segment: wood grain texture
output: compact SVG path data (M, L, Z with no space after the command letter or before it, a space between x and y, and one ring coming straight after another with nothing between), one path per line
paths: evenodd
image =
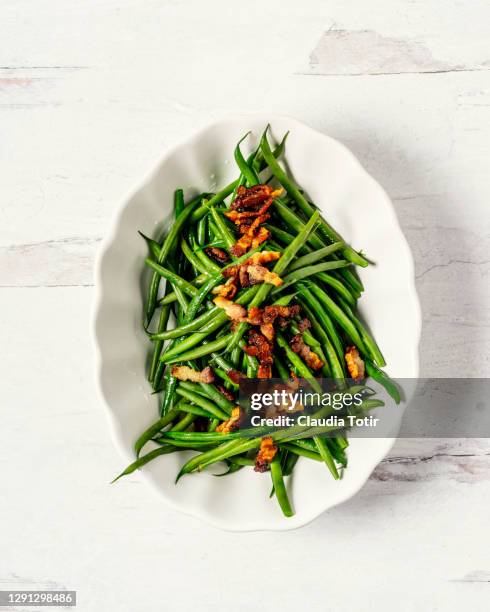
M311 1L307 5L288 0L239 4L226 1L137 0L31 3L7 0L1 3L0 72L1 175L0 222L0 342L2 347L0 457L2 472L0 587L78 589L80 611L205 610L255 609L259 594L280 609L342 610L488 610L488 512L490 447L487 440L399 440L359 494L300 531L283 534L235 534L218 532L162 506L135 475L111 487L107 484L122 465L113 447L94 387L89 329L95 253L116 209L167 148L213 118L238 110L290 113L345 143L389 193L414 255L424 321L420 356L423 376L485 376L490 372L490 291L488 282L490 242L488 147L490 139L489 9L486 1L434 0ZM294 580L284 580L284 562L294 550ZM235 569L218 582L215 572L227 559ZM267 572L257 572L257 557L267 551Z

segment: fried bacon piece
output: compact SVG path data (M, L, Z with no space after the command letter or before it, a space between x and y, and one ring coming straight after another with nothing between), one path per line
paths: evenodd
M187 381L207 383L212 383L215 379L213 370L209 366L205 368L201 371L197 371L188 366L182 365L177 365L172 367L171 371L171 375L179 380L183 381Z
M204 249L204 250L207 255L211 258L218 263L225 263L229 261L229 256L224 250L217 247L208 247Z
M311 323L309 319L308 318L304 318L298 323L298 327L301 333L311 328Z
M236 277L230 277L225 284L219 285L212 290L212 294L217 295L220 297L232 300L235 296L238 290L238 287L236 283Z
M300 313L300 305L286 306L276 306L266 306L263 311L263 323L274 323L277 317L281 317L287 319L296 316Z
M243 263L250 265L263 265L277 260L281 257L281 253L276 251L262 251L254 254Z
M248 309L248 313L247 322L251 324L252 325L262 325L263 323L263 312L261 308L257 307L251 307Z
M230 250L232 254L236 257L240 257L246 253L249 250L252 243L252 238L245 234L245 235L241 236L239 240L232 246Z
M224 397L230 401L235 401L235 398L232 392L228 390L222 385L216 385L216 386L220 392Z
M273 441L271 437L264 437L261 441L260 448L255 461L254 471L259 472L264 472L268 470L270 464L274 458L278 450Z
M365 366L364 362L361 358L357 349L355 346L351 346L346 349L345 355L345 359L348 370L351 377L357 382L363 379L365 375Z
M273 196L273 190L268 184L258 184L247 189L243 186L238 186L236 198L230 207L231 210L243 211L249 209L257 209Z
M223 309L229 318L233 321L241 322L245 320L247 312L244 307L229 300L222 297L218 297L213 300L216 306Z
M249 333L248 340L249 344L244 347L244 351L249 355L257 357L259 363L259 367L257 373L257 378L264 379L271 378L272 374L272 369L271 367L273 363L272 350L272 340L270 340L262 333L252 329Z
M230 380L234 383L236 384L240 384L240 380L241 380L247 377L243 374L244 373L232 369L227 371L227 375Z
M273 342L275 332L274 327L272 323L265 323L260 326L260 331L266 338L269 342Z
M238 429L240 420L240 407L238 406L232 409L231 417L216 427L216 431L222 433L229 433Z
M274 191L269 185L264 184L260 184L247 188L240 186L237 191L237 195L229 210L224 214L237 225L241 236L231 250L232 254L237 257L241 256L251 248L255 248L270 237L270 232L265 228L260 226L271 216L267 212L273 201L283 190L278 190Z
M259 365L257 372L257 378L260 379L268 379L272 377L272 369L270 365L260 364Z
M303 339L302 334L297 334L291 339L290 343L291 349L302 357L306 363L311 369L316 370L320 369L323 365L323 361L306 345Z
M242 264L228 267L222 273L225 278L234 279L235 285L238 280L241 286L245 288L261 282L267 282L277 286L282 283L282 279L276 274L270 271L262 264L274 261L280 258L280 253L272 251L265 251L260 253L256 253ZM223 297L228 297L220 292L219 295Z
M256 356L260 363L264 365L272 365L273 361L272 354L272 346L263 334L253 329L249 333L248 339L250 344L243 348L248 355Z
M246 267L249 278L250 285L253 285L261 283L266 283L271 284L275 286L279 286L283 284L283 280L275 273L268 270L265 266L259 265L250 265Z

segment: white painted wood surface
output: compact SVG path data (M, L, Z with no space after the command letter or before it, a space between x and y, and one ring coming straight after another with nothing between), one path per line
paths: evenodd
M1 0L0 7L0 227L1 363L0 588L76 588L82 611L249 610L265 602L271 609L354 610L488 610L490 573L488 518L490 446L487 440L399 441L359 495L299 531L282 534L225 534L166 509L134 476L112 487L107 484L121 466L94 390L89 330L94 255L116 206L171 144L225 112L265 110L292 114L346 143L390 194L413 252L424 317L421 358L423 376L488 376L490 347L490 234L488 157L490 136L489 6L485 1L400 0L279 2L87 0L82 2Z

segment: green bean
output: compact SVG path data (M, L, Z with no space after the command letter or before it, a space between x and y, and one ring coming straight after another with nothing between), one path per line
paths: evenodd
M284 463L283 470L283 476L290 476L292 473L297 462L299 458L299 456L286 450L287 455Z
M288 268L288 273L298 269L308 266L321 260L330 255L338 250L343 246L343 242L336 242L332 244L307 254L295 260Z
M197 255L191 248L184 237L182 237L180 243L181 249L186 258L193 267L196 270L200 273L209 275L214 273L214 270L210 270L201 260Z
M193 423L197 415L189 413L184 415L182 419L175 424L172 428L172 431L178 432L187 430L189 426Z
M282 334L279 331L276 336L278 346L282 348L285 351L287 358L295 370L297 375L301 378L307 379L312 388L316 391L320 393L322 392L322 388L316 380L313 374L306 364L302 360L290 347Z
M325 440L330 452L335 460L336 461L345 468L347 465L347 458L344 452L336 443L336 438L328 438Z
M199 202L198 200L193 203L189 203L175 220L169 232L162 245L158 259L158 265L163 266L172 249L175 242L189 216L191 215ZM146 310L147 322L148 327L155 310L158 294L160 279L159 273L155 271L151 280Z
M214 404L206 398L199 394L188 390L179 385L176 390L177 394L211 413L215 417L221 420L226 420L230 416L220 408Z
M219 423L219 419L213 418L215 419L210 420L208 428L208 432L214 432Z
M305 223L279 198L275 198L273 204L275 211L280 217L297 235L304 229ZM320 249L326 246L322 239L315 233L309 235L306 243L311 245L314 249ZM301 247L304 248L305 244ZM275 234L279 237L277 233Z
M264 225L270 232L273 237L278 239L283 245L287 245L293 240L295 236L278 227L274 225ZM305 245L298 250L298 255L306 255L312 252L311 247Z
M302 307L312 325L313 330L319 339L322 346L325 350L327 358L332 374L333 378L339 381L344 378L345 370L343 363L343 354L340 358L336 346L340 340L334 330L333 334L336 339L334 346L332 339L329 334L325 331L324 327L327 320L325 313L322 309L318 310L310 307L311 302L309 302L300 296L299 300ZM319 318L317 320L317 314Z
M320 323L322 327L325 331L336 351L337 356L341 363L343 363L344 355L343 343L337 332L334 324L329 315L322 306L314 294L311 290L313 286L300 283L299 286L301 294L300 300L304 307L307 302L307 307L312 309L308 312L314 313L316 318Z
M165 278L171 282L174 286L178 286L180 288L187 294L193 297L198 294L198 289L192 285L187 281L175 273L168 269L163 267L155 262L151 258L146 258L145 263L154 270L156 274Z
M185 205L184 200L184 194L182 189L177 189L174 193L174 209L175 219L176 217L177 219L184 209Z
M286 380L289 379L290 375L288 370L284 365L278 355L274 354L274 364L277 370L278 370L279 376L282 380Z
M229 416L236 404L227 399L214 385L207 383L194 383L185 381L180 383L180 387L186 390L203 395L212 400L216 404Z
M197 240L199 245L202 246L206 245L207 240L208 218L208 216L204 216L198 221L197 226Z
M327 466L335 480L339 480L339 474L334 460L326 443L324 439L318 436L314 436L313 439L315 443L319 453L322 459Z
M323 289L314 284L311 284L310 288L313 293L326 308L329 313L344 330L353 342L361 352L366 353L367 350L356 327L344 312L326 293Z
M272 294L274 295L280 292L286 288L309 276L322 272L347 266L349 263L345 260L340 260L336 261L330 261L304 267L293 271L283 277L283 283L272 290Z
M346 304L342 303L343 308L359 332L368 355L372 358L376 365L382 367L386 365L385 360L377 344L373 338L362 324L358 317L354 313L350 307Z
M284 482L280 461L279 457L276 454L276 456L271 463L270 467L271 471L271 475L276 497L283 513L286 517L290 517L294 515L294 513L291 507Z
M214 319L219 312L219 308L215 306L213 307L189 323L164 332L152 334L149 336L152 341L165 340L179 337L195 331Z
M168 445L155 449L142 457L140 457L130 465L113 480L110 482L113 484L122 477L130 474L151 461L157 457L161 455L171 453L175 451L175 447Z
M215 449L206 452L194 457L185 463L176 478L176 482L184 475L192 472L196 470L200 470L211 464L247 451L259 447L262 439L258 438L253 440L234 439L223 443Z
M221 267L219 266L207 256L203 249L200 249L199 246L193 237L191 235L191 245L194 252L196 256L201 262L201 263L205 268L208 274L212 275L221 274Z
M309 203L291 179L287 175L280 166L272 154L267 138L267 134L264 133L260 145L263 156L273 174L295 201L300 209L308 218L313 215L316 209ZM342 252L345 258L356 264L364 267L368 265L368 261L348 245L343 245ZM343 241L339 234L322 218L319 228L319 231L331 242Z
M155 240L151 238L150 238L140 231L138 231L138 233L145 241L148 247L150 253L152 257L157 261L160 254L161 248L159 243Z
M301 334L305 343L314 350L314 351L323 362L322 369L322 373L324 377L328 378L332 377L332 373L328 364L328 361L324 353L320 343L311 333L307 331L301 332L296 323L291 323L291 331L295 334Z
M173 409L164 416L159 419L141 434L136 441L134 445L135 454L138 457L141 450L149 440L150 440L159 432L165 427L173 421L177 417L179 410Z
M236 402L232 402L221 393L213 384L207 383L199 383L201 387L210 398L225 412L230 415L232 410L236 407Z
M155 342L152 357L148 378L150 383L153 383L156 374L158 370L158 366L160 362L159 358L163 347L163 341L159 340ZM161 309L158 326L158 334L162 333L166 330L170 314L170 305L165 305Z
M204 356L216 351L226 348L229 344L233 336L232 332L221 338L200 347L194 348L175 357L164 354L161 359L167 363L175 363L182 360L187 361L193 360Z
M219 368L213 367L213 370L217 376L219 376L224 382L229 384L231 389L232 388L238 391L239 387L240 386L230 379L226 371Z
M239 182L238 179L225 186L222 190L221 190L213 196L204 204L200 206L200 207L193 211L191 218L191 222L196 222L209 213L209 208L215 206L223 201L232 193Z
M382 385L398 405L401 400L401 396L400 389L396 382L391 379L387 374L380 369L373 363L369 360L367 358L365 362L367 374Z
M318 274L317 273L316 278L326 284L332 287L350 306L354 307L357 301L356 299L340 280L324 272L322 272Z
M319 461L323 461L319 453L302 447L298 445L299 440L295 442L281 443L281 447L286 449L298 456L303 456L309 459Z
M243 156L240 149L240 144L248 137L251 132L248 133L240 139L236 146L234 153L235 160L238 166L241 173L249 186L257 185L260 182L256 172L253 166L253 162L250 166Z
M200 289L197 295L193 297L189 305L186 314L185 321L188 325L192 323L203 302L209 297L208 295L211 290L216 286L217 282L214 277L210 277L210 278ZM215 312L214 308L203 314L209 314L209 312Z
M175 292L172 292L166 295L158 301L158 306L162 306L174 303L177 299ZM194 279L191 283L197 287L203 286L201 285L209 279L209 275L205 274L201 274Z
M343 268L338 271L333 273L342 276L349 286L354 297L358 299L364 290L364 286L353 268Z
M256 172L259 172L265 168L266 163L260 150L260 145L256 151L254 155L253 166ZM289 131L285 133L285 134L279 144L273 149L273 154L276 159L279 159L282 155L285 149L286 141L289 135Z
M213 414L206 410L198 406L188 403L179 403L179 411L186 412L192 414L196 416L200 416L211 419L214 418Z
M232 233L226 224L224 220L218 211L215 207L210 207L210 212L215 223L219 233L219 237L223 240L225 244L227 249L230 250L235 244L236 240Z

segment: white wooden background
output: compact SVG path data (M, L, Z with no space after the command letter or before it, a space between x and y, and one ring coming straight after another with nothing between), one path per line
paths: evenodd
M107 484L121 466L94 390L89 322L93 290L93 257L117 205L167 148L205 123L230 111L266 110L294 115L344 142L388 191L413 251L424 320L421 354L423 376L488 376L490 347L490 189L488 167L490 128L489 6L487 0L352 0L336 1L130 0L0 0L0 289L1 397L0 456L0 588L76 588L82 611L251 610L263 605L270 609L353 610L488 610L490 579L488 504L490 493L490 445L487 440L400 441L356 497L294 533L226 534L166 509L135 475L113 487Z

